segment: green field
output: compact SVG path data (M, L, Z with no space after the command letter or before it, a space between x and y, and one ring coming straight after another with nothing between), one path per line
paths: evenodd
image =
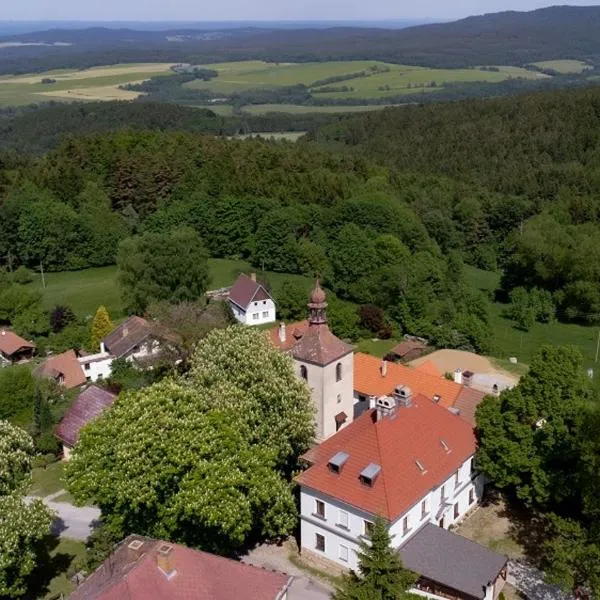
M341 113L366 112L381 110L393 106L389 104L374 105L324 106L313 106L282 104L262 104L260 105L247 105L242 108L243 112L253 115L263 115L272 112L283 112L293 114L326 113Z
M583 352L586 367L594 367L598 374L596 378L600 378L600 364L595 364L595 354L599 331L598 327L576 325L556 322L549 324L536 323L529 331L525 332L515 328L512 321L502 316L508 306L494 301L491 305L491 324L494 335L492 355L504 360L512 356L517 357L519 362L527 364L540 347L545 344L558 345L570 344L578 347ZM500 274L467 267L467 273L469 280L474 287L488 293L494 291L499 286Z
M575 60L566 60L560 60L544 61L533 63L532 64L540 68L552 70L562 74L582 73L584 70L592 68L583 61Z
M156 76L162 75L166 76L172 73L169 69L170 63L141 63L139 64L127 64L98 67L82 70L59 70L29 75L0 77L0 106L12 106L49 101L87 100L91 101L104 100L130 100L138 97L139 93L120 89L119 86L129 83L138 82ZM45 78L54 79L54 83L44 84L40 82Z
M477 81L498 82L514 77L533 79L537 77L536 73L517 67L500 66L497 71L482 70L478 68L468 69L438 69L392 64L375 61L361 61L305 63L267 63L259 61L243 61L232 63L202 65L219 72L219 76L211 81L203 81L197 80L184 85L190 89L209 90L215 93L229 94L251 89L270 89L298 84L309 86L320 80L335 76L366 72L366 76L330 84L326 87L337 87L346 86L353 89L345 92L330 92L318 93L319 87L313 89L315 97L342 99L378 98L400 94L418 94L434 90L445 83L473 82ZM376 73L366 71L375 67L379 69Z

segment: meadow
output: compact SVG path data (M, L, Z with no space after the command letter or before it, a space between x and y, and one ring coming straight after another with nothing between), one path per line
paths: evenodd
M539 74L518 67L500 66L492 71L479 68L467 69L436 69L402 65L373 61L362 61L303 63L269 63L258 61L241 61L243 62L202 65L218 72L220 76L210 81L197 80L183 85L189 89L206 90L216 93L229 94L251 89L274 89L278 87L300 84L310 86L322 80L333 77L364 73L365 75L342 81L311 88L316 97L341 99L378 98L400 94L416 94L430 91L446 83L484 82L500 82L510 78L522 77L528 79L535 79ZM348 91L340 92L323 90L323 88L348 87Z
M532 64L543 69L547 69L555 71L558 73L565 74L582 73L584 70L592 68L584 62L579 60L572 60L564 59L562 60L543 61L534 63Z
M51 100L59 101L82 100L131 100L140 96L139 92L123 90L118 87L130 83L137 83L155 76L169 76L171 63L140 63L98 67L81 70L65 69L30 75L0 77L0 106L13 106L43 102ZM43 79L54 80L54 83L42 83Z

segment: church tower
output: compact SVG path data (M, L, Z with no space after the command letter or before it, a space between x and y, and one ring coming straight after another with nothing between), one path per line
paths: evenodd
M354 400L353 395L353 348L335 336L328 327L326 295L318 280L310 295L308 306L309 312L308 323L298 340L291 348L291 353L294 359L299 376L307 381L316 410L317 440L321 441L336 433L339 429L352 420Z

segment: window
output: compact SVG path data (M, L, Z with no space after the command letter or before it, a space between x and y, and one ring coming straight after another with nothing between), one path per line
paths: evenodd
M101 374L100 372L97 376L97 380L102 380L103 378L102 372Z
M336 366L336 380L337 382L341 381L342 377L342 364L340 363L339 362Z
M266 305L266 300L264 300L263 303L263 305Z
M89 368L91 368L89 363L85 363L84 368L87 371L91 369Z
M342 398L341 394L338 394L337 397L337 401L338 405L340 402L341 404Z
M321 500L316 500L315 503L315 515L323 519L325 518L325 507L324 502L320 501Z
M338 526L339 526L343 528L348 529L348 514L347 512L343 510L339 510L338 521Z
M348 562L348 547L340 544L339 549L339 558L344 562Z
M368 398L364 395L359 395L358 398L360 402L365 402L367 399Z
M86 379L86 381L89 381L87 382L91 381L91 377L89 376L87 376Z
M374 526L374 523L366 520L364 520L363 523L363 535L368 538L370 538L372 534Z
M458 518L459 514L459 503L457 502L454 506L454 517L455 519Z
M258 320L259 317L259 313L253 313L252 316L253 320Z
M300 368L300 375L303 379L307 380L308 377L307 368L305 365L301 365Z
M446 497L445 492L445 486L442 486L441 488L441 492L440 496L442 504L444 502Z
M470 470L471 476L475 475L475 467L474 458L471 458L470 461Z
M472 488L469 492L469 505L471 505L474 503L475 499L474 489Z
M269 316L269 312L264 310L262 314L263 318L267 318Z
M405 516L403 520L403 535L405 535L409 530L409 520L408 516Z
M454 485L456 489L460 484L459 477L459 471L457 470L454 477Z
M254 305L257 306L258 304L258 302L254 302Z
M421 504L421 518L424 519L427 515L428 514L427 507L427 501L425 500L423 500Z
M316 534L315 537L315 549L322 552L325 552L325 540L324 536L320 534Z

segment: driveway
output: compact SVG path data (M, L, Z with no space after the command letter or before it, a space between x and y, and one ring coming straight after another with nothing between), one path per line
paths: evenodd
M530 600L573 600L574 597L562 591L558 586L545 583L543 577L543 573L525 561L519 560L511 560L509 563L507 582L512 585Z
M41 498L45 505L54 511L57 515L52 527L52 532L57 536L85 541L99 522L100 516L100 509L93 507L76 507L69 503L61 502L54 502L53 498L57 497L65 493L64 489L54 494ZM28 499L40 499L29 495Z
M333 592L333 588L321 580L311 576L291 563L288 558L289 549L286 545L280 546L269 544L263 544L254 549L242 558L242 562L270 570L279 571L295 577L288 592L288 600L330 600Z

